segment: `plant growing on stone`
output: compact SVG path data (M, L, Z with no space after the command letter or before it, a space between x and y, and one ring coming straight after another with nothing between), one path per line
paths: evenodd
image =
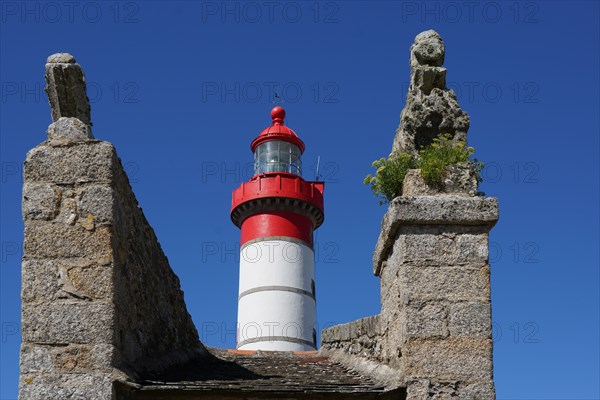
M418 159L405 152L394 152L387 158L382 158L373 162L372 166L376 169L375 175L368 174L364 180L364 184L370 185L374 195L381 198L379 205L392 201L396 197L401 195L402 187L407 171L414 168L420 169L420 173L427 185L434 187L441 185L446 175L448 166L460 163L471 163L475 169L478 183L481 183L481 171L484 165L473 157L474 149L461 141L454 143L451 135L447 134L435 139L431 144L421 148Z
M372 165L376 170L375 175L368 174L364 180L364 184L370 185L374 195L381 198L379 204L381 205L392 200L401 194L402 184L406 174L409 169L415 168L415 161L413 157L406 153L397 152L392 154L387 158L382 158L373 162Z
M465 142L460 141L454 144L451 140L452 136L447 133L438 138L434 138L432 144L421 149L419 153L420 157L417 166L420 170L421 175L427 184L432 187L438 186L442 183L446 173L446 167L454 164L468 162L473 164L476 169L478 182L481 181L480 174L483 164L476 159L471 157L474 152L473 147L467 147Z

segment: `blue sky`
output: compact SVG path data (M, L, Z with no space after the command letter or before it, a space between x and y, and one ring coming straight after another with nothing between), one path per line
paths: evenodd
M482 190L500 200L500 220L491 234L495 380L499 399L599 399L599 349L599 11L598 2L462 2L378 1L214 2L210 1L82 2L1 1L0 5L1 157L1 318L0 399L17 399L20 304L20 265L23 225L21 219L21 166L27 151L44 140L51 113L42 87L46 56L61 51L71 52L86 71L95 137L114 143L129 175L135 193L181 281L188 307L205 344L221 347L234 347L238 274L237 246L240 231L229 220L230 192L249 177L250 141L268 124L274 91L283 96L287 122L305 141L307 148L303 158L305 178L312 179L318 156L326 186L326 219L316 235L319 328L379 313L379 282L372 274L371 259L384 210L362 182L373 160L389 153L405 97L409 75L409 48L416 33L435 28L446 41L447 80L471 118L469 140L479 159L487 163Z

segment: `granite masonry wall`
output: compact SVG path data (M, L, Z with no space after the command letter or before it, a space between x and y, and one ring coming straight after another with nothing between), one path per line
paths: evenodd
M177 276L173 273L153 231L139 207L114 147L109 143L93 139L91 126L73 115L89 119L89 107L75 105L67 98L75 93L80 102L85 89L83 73L70 55L51 56L46 67L49 97L54 121L47 130L49 139L30 151L24 164L23 213L25 232L22 271L22 329L20 400L75 399L113 399L113 382L136 377L149 371L160 370L205 351L185 305ZM54 74L64 75L66 69L73 80L69 85L77 87L72 92L53 89L50 82L61 81ZM62 101L62 109L55 106Z

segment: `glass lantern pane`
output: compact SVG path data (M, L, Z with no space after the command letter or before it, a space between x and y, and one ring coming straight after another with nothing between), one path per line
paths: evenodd
M296 159L300 159L301 153L299 147L295 146L296 145L291 145L291 153Z
M301 175L300 149L294 144L284 141L269 141L258 146L255 151L254 160L254 174L274 172L286 172Z
M280 141L279 144L279 150L280 154L289 154L291 151L291 146L293 146L292 144L288 142Z

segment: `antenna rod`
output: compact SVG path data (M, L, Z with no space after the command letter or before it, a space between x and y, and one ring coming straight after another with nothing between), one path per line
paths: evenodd
M320 160L320 156L318 156L316 169L315 180L316 181L320 180L319 179L319 168Z

